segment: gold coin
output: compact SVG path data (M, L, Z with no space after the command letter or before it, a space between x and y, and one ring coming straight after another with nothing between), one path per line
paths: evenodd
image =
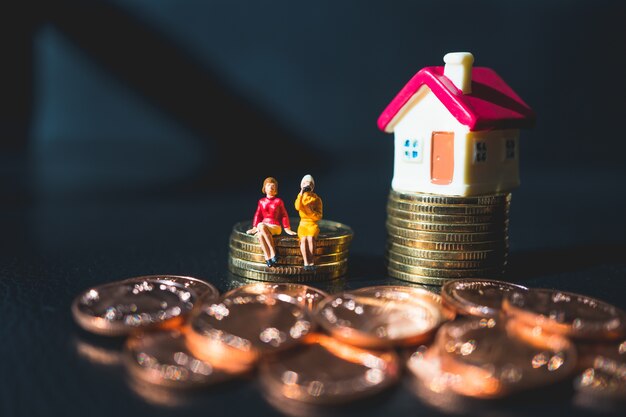
M422 343L429 339L444 319L439 296L427 291L403 286L375 286L345 292L329 296L318 305L315 314L316 321L334 337L346 343L361 347L377 349Z
M425 204L452 205L462 204L469 205L497 205L507 203L511 201L511 193L488 195L463 197L457 196L446 196L431 194L402 192L390 190L389 198L396 200L420 203Z
M260 357L288 349L298 344L314 327L307 310L285 294L240 294L232 296L223 297L216 303L203 305L200 311L190 319L186 334L193 353L201 359L208 358L226 364L231 363L236 364L238 369L246 369L255 364Z
M516 318L530 326L536 326L548 332L559 334L575 339L612 340L624 337L626 333L626 314L618 308L608 303L584 295L549 289L531 289L527 291L511 291L506 294L502 306L504 313Z
M272 281L258 279L252 279L232 273L229 270L225 275L225 279L228 283L228 289L230 291L243 286L255 284L288 284L314 286L315 288L319 288L329 294L338 292L344 290L346 283L346 279L345 275L340 277L331 279L327 278L323 279L318 278L309 280L303 279L294 280L280 279L275 279Z
M372 351L349 345L324 334L316 333L304 337L302 347L285 353L261 364L259 377L266 394L271 397L281 397L305 403L322 404L337 404L369 397L397 382L400 376L399 356L392 350L382 351Z
M259 254L264 254L258 241L255 243L250 243L244 242L231 238L230 243L230 247L245 252ZM348 252L349 244L342 244L344 245L330 246L316 246L315 251L316 256L326 255L344 252ZM291 247L275 246L277 256L301 256L301 251L299 247Z
M406 265L392 260L388 260L388 267L397 271L409 274L413 274L438 278L467 278L490 277L499 276L503 274L503 267L501 266L478 269L471 269L467 270L463 269L454 269L432 268Z
M181 388L190 388L220 382L232 378L233 374L221 369L219 361L208 361L197 358L188 350L184 333L179 330L173 330L168 332L137 333L130 337L126 343L125 356L125 364L131 375L148 383L161 386Z
M241 277L258 281L275 282L292 282L303 283L332 280L341 277L347 273L347 262L343 268L331 271L319 272L321 271L313 271L296 275L283 275L276 273L268 273L237 267L230 263L229 263L228 268L230 272Z
M502 240L507 236L507 232L471 233L461 233L457 232L447 233L424 231L408 229L396 226L386 223L387 230L390 235L424 241L462 243L469 243L490 242Z
M184 285L167 280L155 279L140 279L142 280L119 281L91 288L78 295L73 301L71 309L76 323L84 329L93 333L110 336L116 336L125 335L138 328L164 327L176 327L181 324L185 316L191 312L197 300L197 296L193 290L187 289Z
M229 263L233 266L259 272L281 275L301 275L310 272L304 269L303 265L285 265L281 264L281 260L279 258L279 264L270 268L265 263L247 261L231 257L230 256ZM347 260L343 260L338 262L316 265L314 271L318 273L325 273L343 269L347 264Z
M486 215L474 215L452 214L434 214L415 211L411 211L393 208L388 205L387 208L388 217L393 217L414 222L421 222L445 224L469 224L492 223L501 223L508 219L509 210L503 210L499 212Z
M408 273L398 271L388 266L387 273L391 278L415 284L432 285L439 286L453 278L442 278L426 276Z
M290 251L293 255L298 253L295 251L300 251L300 243L297 236L281 235L273 237L274 241L274 245L277 251L285 250ZM316 253L320 248L328 253L344 251L348 249L352 239L345 239L343 240L323 240L325 241L316 240ZM248 237L242 237L242 235L232 233L230 237L231 246L233 242L237 242L241 244L254 245L257 249L255 251L261 250L257 235L245 235Z
M471 252L478 251L508 251L508 237L499 241L486 242L466 243L438 242L418 240L396 236L389 236L388 242L392 244L396 244L417 249L425 250L444 251L450 251L454 252L463 251L467 251Z
M407 256L391 252L387 252L387 259L389 259L405 265L433 268L450 269L481 269L498 266L503 267L506 265L506 260L501 258L501 259L485 261L466 261L462 260L458 261L452 260L436 260Z
M500 315L503 298L507 292L515 290L518 291L527 291L528 289L523 286L502 281L479 279L461 279L447 282L443 285L441 293L444 303L445 304L460 314L481 317L496 317Z
M436 232L462 232L475 233L498 232L504 232L508 231L508 220L501 222L496 222L473 224L435 223L408 221L404 219L397 218L392 216L387 216L387 223L397 227L414 230Z
M311 311L316 307L319 302L329 295L325 292L316 288L302 284L292 283L252 283L254 284L245 285L231 290L224 295L226 297L235 297L241 295L257 295L270 294L279 297L283 294L298 302L297 303Z
M491 215L502 213L508 211L508 206L507 205L499 207L497 206L460 205L443 206L441 205L425 205L389 200L387 204L388 209L401 210L420 213L444 215L463 215L468 216Z
M263 254L245 252L231 247L229 256L239 259L253 262L264 263L265 261ZM315 264L318 265L332 263L347 259L349 253L345 252L341 252L333 254L315 256ZM303 265L303 260L302 256L283 256L276 254L282 265Z
M328 246L335 246L349 244L352 239L353 234L352 229L348 226L337 222L326 220L320 220L318 224L320 232L316 240L316 245L321 247ZM258 243L258 238L254 235L250 235L245 232L253 227L249 221L245 221L236 224L233 228L230 240L234 239L248 243ZM299 240L297 236L291 236L284 234L273 236L275 246L294 247L299 248L300 244ZM290 219L294 223L298 221L295 219Z
M466 251L451 251L419 249L401 245L394 243L388 243L387 248L388 252L390 252L407 256L434 260L455 261L490 261L497 260L504 261L507 257L507 253L502 250Z

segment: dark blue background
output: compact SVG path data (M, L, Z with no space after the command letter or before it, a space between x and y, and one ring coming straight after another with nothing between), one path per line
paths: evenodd
M154 273L189 274L210 280L224 290L244 283L226 274L227 240L232 224L252 216L263 178L271 174L280 181L280 195L288 202L296 195L302 174L312 173L325 203L325 217L352 225L355 231L349 278L329 287L357 287L387 281L382 256L385 244L385 202L392 175L392 137L376 130L376 117L410 77L423 66L442 65L442 56L449 51L471 51L476 65L494 68L538 114L537 127L521 135L521 187L513 193L510 229L511 262L506 278L526 284L587 293L625 307L626 249L624 135L626 8L622 1L356 1L262 1L60 0L53 2L28 1L4 7L0 101L2 251L0 255L0 355L3 359L0 415L14 415L207 414L275 414L251 381L208 393L201 401L181 410L153 406L131 393L119 368L98 367L77 354L77 340L87 337L73 325L68 309L72 299L82 289L101 282ZM585 414L565 388L494 406L491 412L502 414ZM336 411L358 415L440 413L401 388L369 407ZM483 412L477 406L463 409L466 414Z

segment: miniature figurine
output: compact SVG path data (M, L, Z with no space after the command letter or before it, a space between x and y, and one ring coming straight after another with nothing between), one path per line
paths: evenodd
M288 216L283 201L277 197L278 189L278 184L276 178L269 177L264 180L262 190L266 197L260 199L253 219L252 228L246 231L247 234L257 234L267 266L272 267L276 265L278 261L274 244L273 235L280 235L282 230L281 227L281 221L287 235L296 235L296 232L291 230Z
M378 127L385 132L395 134L395 157L392 187L396 191L428 193L455 196L466 196L506 192L519 185L519 147L518 143L519 129L532 127L536 117L531 109L492 69L484 67L471 67L475 59L470 52L448 53L444 57L445 66L423 68L410 80L391 102L378 119Z
M321 198L313 192L315 185L314 178L310 175L305 175L301 181L301 190L295 201L295 207L298 211L301 219L299 224L297 233L300 240L300 247L304 263L304 269L310 271L315 269L315 242L320 230L317 222L322 219L323 207Z

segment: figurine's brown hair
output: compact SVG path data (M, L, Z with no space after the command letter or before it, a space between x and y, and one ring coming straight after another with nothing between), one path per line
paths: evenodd
M262 191L263 195L265 192L265 188L267 183L271 183L275 184L276 188L277 191L278 189L278 183L276 179L272 177L268 177L263 181Z

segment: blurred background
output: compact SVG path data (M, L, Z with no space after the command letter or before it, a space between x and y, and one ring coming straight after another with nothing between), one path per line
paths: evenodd
M64 210L89 202L98 206L94 215L108 216L108 208L95 202L178 201L182 198L209 199L217 193L247 192L247 205L223 212L231 220L250 217L261 179L269 175L277 176L287 197L297 192L300 175L309 172L321 178L319 191L342 218L368 212L369 207L354 208L356 194L364 193L382 202L392 175L392 139L375 128L379 113L416 71L425 66L440 65L445 52L472 51L478 66L493 67L538 114L538 126L522 135L522 190L541 186L547 195L533 206L568 213L573 202L549 201L551 196L576 189L585 200L602 192L595 217L609 216L608 208L624 201L619 190L623 178L625 142L618 137L626 86L623 75L626 7L621 1L552 0L547 2L453 1L327 1L305 2L112 0L82 1L63 0L52 2L27 1L11 7L5 16L0 123L4 180L3 207L23 204L42 213L34 213L34 241L46 240L50 233L41 229L67 215ZM354 174L353 183L342 184L336 173L340 170ZM77 223L70 221L55 236L71 234ZM581 230L570 230L566 238L576 238ZM548 218L543 211L536 209L535 216ZM360 222L359 226L381 228Z
M45 346L59 348L68 364L74 356L67 348L70 300L80 290L95 283L150 273L188 274L211 279L222 289L233 285L226 277L227 240L233 223L252 218L264 177L275 176L280 182L279 194L288 203L297 194L301 177L308 172L316 178L318 192L325 202L325 218L349 224L355 231L349 283L384 277L385 205L392 174L392 137L377 130L376 118L415 72L425 66L442 65L445 52L468 51L475 55L475 65L493 68L538 114L537 126L521 135L521 187L513 193L510 230L511 262L507 278L529 284L586 292L623 306L626 242L626 170L623 125L626 91L626 3L620 0L428 1L319 0L314 2L233 0L181 1L152 0L26 1L3 6L0 112L0 208L4 233L0 285L6 293L1 309L9 324L0 331L15 341L0 348L7 357L19 357L25 344L37 360L13 365L16 374L37 373L52 392L79 388L80 378L55 385L57 370ZM15 407L2 400L7 414L39 414L37 402ZM71 414L74 406L55 404Z

